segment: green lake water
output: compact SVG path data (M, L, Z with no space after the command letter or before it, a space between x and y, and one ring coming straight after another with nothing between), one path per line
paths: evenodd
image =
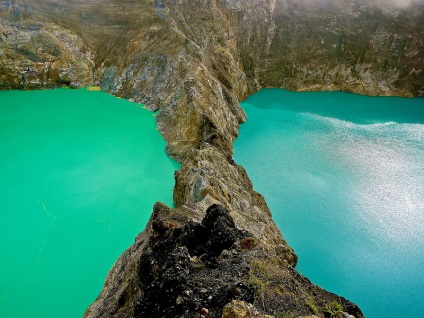
M107 273L121 253L133 243L136 235L144 229L155 202L160 201L172 206L172 191L174 184L174 172L180 166L164 153L165 143L158 131L152 114L138 105L103 93L85 90L58 89L47 91L0 91L0 317L9 318L81 317L85 309L98 296Z
M248 116L248 122L241 127L239 136L235 143L235 160L245 167L254 184L255 189L264 195L273 213L273 217L288 242L299 256L297 270L322 287L345 297L359 305L367 317L375 318L424 317L424 98L369 97L337 92L297 93L276 89L266 89L250 97L241 104Z

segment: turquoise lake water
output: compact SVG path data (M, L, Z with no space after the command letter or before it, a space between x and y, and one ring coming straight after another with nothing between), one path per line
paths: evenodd
M358 304L366 316L371 318L424 317L424 98L409 99L390 97L368 97L338 92L298 93L275 89L265 89L241 103L248 116L248 122L241 127L239 136L235 143L235 160L245 167L254 184L254 188L265 196L278 226L299 257L297 269L313 282Z
M58 89L49 91L0 91L0 318L20 318L81 317L85 309L98 296L107 273L121 253L133 243L136 235L144 229L155 202L160 201L172 206L173 174L180 166L164 153L165 143L158 131L152 114L138 105L103 93L85 90Z

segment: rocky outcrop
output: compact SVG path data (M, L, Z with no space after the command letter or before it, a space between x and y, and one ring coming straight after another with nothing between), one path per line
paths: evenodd
M370 95L380 95L423 96L424 66L423 42L421 38L423 34L422 22L424 11L424 6L421 1L415 6L402 9L387 6L381 7L373 5L373 1L330 1L288 1L268 0L269 5L258 9L259 3L252 1L252 7L232 12L232 17L238 21L237 31L238 47L241 48L243 65L251 80L251 86L282 87L293 90L338 90ZM255 23L249 23L253 20L262 22L260 26Z
M232 302L228 304L224 307L223 312L222 318L236 318L240 317L247 318L268 318L273 317L268 315L263 315L254 308L254 306L250 304L243 301L237 300L233 300Z
M248 232L237 229L227 210L218 205L212 205L206 212L204 219L199 223L191 222L180 227L170 229L162 224L163 220L155 219L152 225L155 233L150 239L151 250L146 251L141 258L138 278L143 289L143 293L134 310L135 317L166 317L195 316L196 312L201 313L203 308L208 309L203 311L211 317L219 317L224 306L234 298L243 299L250 302L254 301L254 292L251 288L240 281L240 277L247 274L247 269L243 267L244 258L239 256L222 260L217 260L223 251L231 249L235 243L249 236Z
M263 197L255 191L245 171L232 160L232 143L237 136L239 125L247 119L238 102L262 87L280 87L298 90L341 90L371 95L423 96L424 92L424 28L424 6L418 2L415 7L387 9L358 0L312 2L304 0L139 0L95 0L0 1L0 87L28 89L99 84L103 90L134 101L145 103L150 110L157 111L158 127L167 143L167 152L183 164L177 173L174 194L175 210L157 203L150 221L131 247L115 263L98 298L86 311L85 317L217 317L223 314L231 317L256 316L338 316L347 313L361 318L362 314L357 306L314 285L294 270L297 258L276 227Z
M213 204L204 210L211 202L198 204L188 204L179 208L171 209L160 203L156 204L151 218L144 232L137 238L135 243L120 258L109 273L103 289L97 300L86 310L85 317L264 317L260 312L265 312L277 316L285 313L304 317L314 314L322 316L333 303L358 317L362 317L360 310L349 301L321 289L297 273L284 257L284 251L272 251L272 245L259 239L252 233L239 229L228 210L221 205Z
M0 49L0 89L11 88L37 89L47 87L66 86L78 87L98 84L101 77L94 64L94 54L78 35L54 23L27 19L31 14L31 8L27 6L13 5L3 0L0 4Z
M34 69L37 63L58 62L71 64L74 74L59 77L53 73L35 73L33 79L44 78L37 84L41 87L69 84L76 86L101 81L103 88L115 94L147 103L154 109L169 104L171 90L176 91L181 81L170 80L168 76L177 75L179 80L187 80L194 74L202 72L205 77L214 78L225 88L222 93L228 98L241 98L263 86L281 87L298 90L342 90L371 95L399 95L408 96L423 95L423 3L418 1L414 6L403 8L375 6L369 1L327 0L312 2L304 0L248 0L203 1L199 0L161 1L102 0L96 1L17 0L0 2L1 31L2 75L1 84L5 87L31 88L31 81L25 82L6 77L7 65L14 66L21 64ZM7 71L12 76L22 69Z

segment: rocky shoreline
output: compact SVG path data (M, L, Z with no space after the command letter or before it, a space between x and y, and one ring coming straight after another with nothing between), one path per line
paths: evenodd
M371 95L424 96L424 27L424 6L418 3L416 7L390 10L358 1L328 2L325 6L292 0L242 0L87 1L25 0L0 3L0 89L33 89L66 86L79 87L98 84L103 90L124 98L143 103L152 111L158 111L157 119L158 127L167 143L166 152L183 165L175 175L174 210L157 202L149 223L130 248L122 254L108 274L103 289L97 299L86 311L85 317L248 317L325 317L364 316L359 308L344 298L320 289L294 270L297 258L279 232L263 197L255 191L244 169L232 160L232 144L247 116L237 103L263 87L281 87L296 90L339 90Z

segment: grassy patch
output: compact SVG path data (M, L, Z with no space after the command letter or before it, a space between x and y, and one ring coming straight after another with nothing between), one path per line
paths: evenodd
M267 287L270 283L270 274L266 263L260 260L256 260L251 263L251 267L250 267L248 284L252 286L257 292L262 302L262 307L265 307L264 300L265 302L265 292Z
M339 302L333 301L332 303L328 304L325 305L324 310L323 308L324 313L328 313L331 318L333 318L337 316L339 314L343 314L343 308L341 304Z
M306 305L311 309L314 314L318 314L318 310L315 304L314 298L310 297L306 300Z

